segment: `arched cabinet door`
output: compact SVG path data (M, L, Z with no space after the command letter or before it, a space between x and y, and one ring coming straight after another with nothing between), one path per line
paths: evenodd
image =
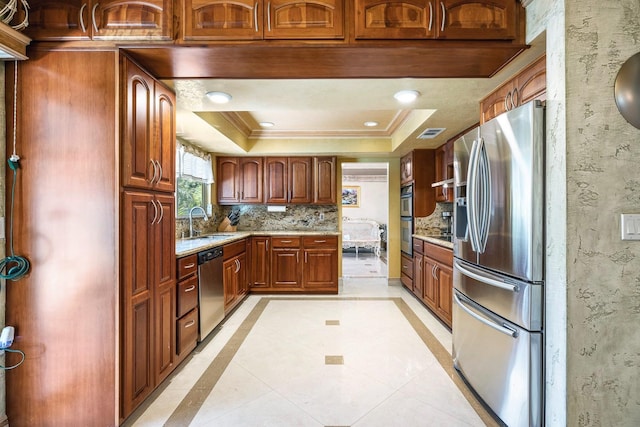
M517 18L516 7L516 0L439 0L436 8L438 15L437 38L453 39L486 40L496 39L509 40L515 38Z

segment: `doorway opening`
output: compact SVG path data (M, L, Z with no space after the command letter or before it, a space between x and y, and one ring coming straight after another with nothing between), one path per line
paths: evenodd
M342 163L342 235L343 239L342 258L342 277L347 278L388 278L387 245L387 232L389 204L388 178L389 162L370 162L368 163Z

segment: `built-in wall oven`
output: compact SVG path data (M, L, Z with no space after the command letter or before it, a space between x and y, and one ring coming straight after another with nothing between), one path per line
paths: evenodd
M407 185L402 187L401 186L400 204L401 226L401 251L408 256L412 256L413 215L413 185Z

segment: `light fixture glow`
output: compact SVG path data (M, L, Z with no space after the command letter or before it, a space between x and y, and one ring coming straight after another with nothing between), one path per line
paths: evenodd
M274 123L270 122L260 122L259 124L260 126L265 128L269 128L274 126Z
M418 91L412 90L402 90L395 93L394 96L395 99L402 103L410 103L416 100L417 98L420 94Z
M232 98L232 96L226 93L217 91L213 91L211 92L207 92L206 95L211 102L218 104L224 104L229 102Z
M375 127L379 125L379 123L375 121L365 121L364 124L364 126L369 127Z

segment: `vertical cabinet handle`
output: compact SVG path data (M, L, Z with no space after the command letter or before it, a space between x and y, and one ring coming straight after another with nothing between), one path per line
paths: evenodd
M87 3L83 3L79 12L79 22L81 27L81 31L84 33L88 32L84 21L84 10L86 9L87 5Z
M267 28L270 33L271 30L271 3L269 0L267 7Z
M155 224L158 217L158 208L155 202L155 199L152 199L151 202L154 208L154 216L152 221L151 222L152 225Z
M445 6L443 2L441 2L442 17L441 28L441 32L444 32L446 20L446 10Z
M299 251L296 251L296 262L299 263Z
M254 8L254 15L255 31L257 32L259 31L258 20L258 4L256 1Z
M514 89L511 96L511 103L512 109L517 107L519 104L519 93L517 88L514 88Z
M308 254L305 250L305 264L308 263Z
M236 270L235 273L238 273L239 272L241 267L240 263L238 259L236 259L235 262L236 266Z
M92 22L95 34L99 32L98 27L96 21L96 11L99 5L99 3L97 3L93 6L92 11Z
M267 238L266 243L266 252L270 251L269 250L269 241Z
M163 169L159 161L156 160L154 161L157 165L159 173L158 174L158 178L157 182L158 184L161 180L163 176Z
M155 182L157 175L157 167L155 162L152 158L150 161L150 162L153 167L153 175L150 181L150 183L152 186Z
M433 7L431 2L429 2L429 21L428 30L430 31L432 30L433 18Z
M158 207L158 209L160 213L160 217L157 222L159 224L162 222L164 214L164 211L162 205L159 201L156 200Z

